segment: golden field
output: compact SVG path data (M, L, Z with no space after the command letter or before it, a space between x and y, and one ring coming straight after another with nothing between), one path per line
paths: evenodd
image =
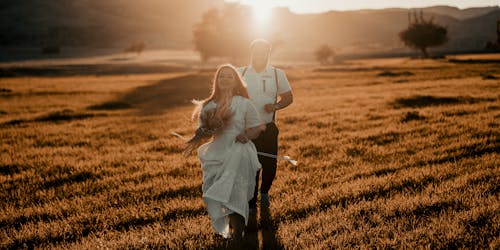
M294 104L277 114L280 133L280 153L299 161L297 168L284 162L278 163L278 174L271 190L271 205L269 211L261 211L256 219L259 232L247 234L243 245L237 247L269 249L424 248L500 248L500 63L497 59L417 60L397 58L350 61L330 66L284 66L294 92ZM182 142L169 134L173 131L190 136L196 126L190 119L192 107L188 100L207 96L213 71L185 69L168 72L127 74L91 74L52 76L23 75L0 78L0 248L11 249L25 248L122 249L166 248L171 249L225 248L230 245L213 231L201 197L202 173L197 159L194 155L186 159L182 155Z

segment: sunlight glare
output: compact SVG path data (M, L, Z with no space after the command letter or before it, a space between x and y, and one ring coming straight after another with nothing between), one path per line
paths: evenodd
M272 8L273 6L268 3L264 0L254 0L256 1L251 1L249 4L251 5L253 14L254 17L259 24L264 24L268 22L272 15Z

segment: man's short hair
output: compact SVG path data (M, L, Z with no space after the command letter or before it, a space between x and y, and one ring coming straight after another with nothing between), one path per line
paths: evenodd
M255 46L260 45L266 46L270 52L272 48L272 44L268 41L264 39L256 39L252 41L250 45L250 49L251 51L253 50Z

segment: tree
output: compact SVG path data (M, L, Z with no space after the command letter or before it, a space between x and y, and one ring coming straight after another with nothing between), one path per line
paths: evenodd
M447 32L447 28L434 23L433 18L425 20L423 16L423 12L420 12L420 17L418 17L415 12L415 17L413 22L410 21L408 28L400 32L399 35L400 38L406 46L416 49L421 51L424 57L427 58L428 56L427 48L442 45L448 41Z
M315 52L315 56L317 61L324 65L326 64L333 63L335 60L335 53L331 47L327 45L321 45Z
M124 49L124 52L136 52L138 55L145 49L146 45L145 43L141 41L136 41L138 42L133 42L129 44L127 48Z
M235 4L226 4L224 9L220 10L214 8L209 10L203 14L201 22L197 23L193 28L193 33L195 50L199 52L202 61L206 61L213 57L230 57L234 60L242 57L247 52L250 41L250 35L248 31L251 30L251 25L248 11L240 6Z
M202 21L194 26L193 32L195 48L200 54L201 60L204 62L215 55L217 55L217 47L218 35L216 34L218 25L220 21L219 13L217 9L211 9L204 13L202 17Z

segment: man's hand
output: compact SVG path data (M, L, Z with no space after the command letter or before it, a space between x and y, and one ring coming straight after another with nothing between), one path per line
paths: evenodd
M244 133L242 134L241 134L236 137L236 141L244 144L248 142L249 140L249 139Z
M276 109L275 104L266 104L264 107L265 111L268 113L273 113Z

